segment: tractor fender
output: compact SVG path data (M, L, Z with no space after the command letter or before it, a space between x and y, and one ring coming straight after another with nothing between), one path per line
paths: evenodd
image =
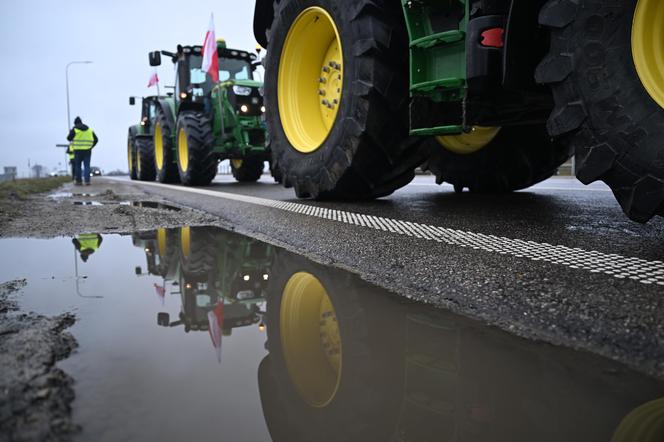
M508 90L521 90L538 91L542 88L535 83L534 74L536 68L547 53L549 46L548 33L539 26L538 19L539 13L546 0L511 0L505 28L503 56L503 87Z
M266 32L269 28L274 18L274 5L272 0L256 0L254 15L254 21L253 26L255 39L263 48L267 48L268 42Z
M140 125L133 125L129 127L128 132L129 136L133 138L134 137L138 134L140 133Z

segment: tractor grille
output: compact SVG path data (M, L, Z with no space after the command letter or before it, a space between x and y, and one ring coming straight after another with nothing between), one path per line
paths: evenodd
M265 131L260 129L253 129L248 131L249 140L249 144L255 146L263 146L265 143Z

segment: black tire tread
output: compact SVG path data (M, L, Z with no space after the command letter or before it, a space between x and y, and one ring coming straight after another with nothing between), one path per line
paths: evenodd
M157 168L155 160L155 167L157 176L157 180L161 183L177 183L180 181L178 173L178 168L175 162L174 140L175 129L161 108L158 108L155 121L160 123L162 129L164 152L164 166L161 170Z
M128 129L127 150L128 157L127 162L129 169L129 175L131 180L137 180L136 155L135 140L133 127ZM129 148L132 151L131 162L129 156Z
M656 161L644 161L639 156L638 141L627 136L627 132L634 134L645 133L624 109L618 98L604 110L607 116L591 115L583 84L587 81L583 65L589 53L585 45L590 44L584 35L590 22L589 7L581 0L549 0L542 8L539 19L541 25L549 28L551 33L550 53L537 68L536 79L539 83L549 85L553 91L555 106L548 123L549 133L568 143L575 152L578 179L586 184L601 180L610 187L623 210L632 220L645 223L656 214L664 215L664 167ZM610 42L595 37L591 44L608 46ZM615 17L617 12L607 5L605 17ZM631 59L624 62L631 64Z
M405 24L400 20L403 15L398 2L361 0L348 3L353 28L357 35L351 45L356 64L351 92L359 101L352 114L345 116L339 115L336 124L345 126L345 133L352 136L354 145L350 151L337 147L330 153L330 157L316 172L306 175L296 173L291 159L284 155L285 149L292 149L286 140L284 145L273 136L278 117L268 117L273 145L273 158L283 172L283 184L287 187L294 187L297 196L301 198L311 197L318 199L372 199L388 195L414 179L414 171L425 159L423 152L418 148L421 140L408 137L408 75L407 38ZM282 16L294 1L281 1L274 4L275 18L268 33L269 38L275 26L281 26ZM266 94L267 108L278 109L278 103L270 101L270 94ZM269 57L279 57L279 53L268 51L266 66L270 65Z
M151 140L143 138L135 138L136 153L140 152L140 169L137 175L137 179L141 181L155 181L157 174L155 166L153 141Z
M231 161L231 171L234 178L239 182L256 182L262 175L264 167L264 161L259 158L244 158L240 168L235 168Z
M480 151L466 155L455 154L447 150L434 139L429 141L429 158L425 167L435 175L437 184L448 182L454 186L457 193L467 187L471 192L484 193L505 193L527 188L554 175L559 167L570 158L571 153L568 145L551 141L543 125L531 125L533 126L509 127L503 128L493 141Z
M205 186L210 184L217 174L217 168L218 164L217 159L213 151L214 138L212 133L211 122L202 112L190 111L186 111L179 114L177 126L178 132L183 126L188 138L189 155L188 170L181 170L178 163L179 176L182 183L188 186ZM176 149L178 156L180 150Z

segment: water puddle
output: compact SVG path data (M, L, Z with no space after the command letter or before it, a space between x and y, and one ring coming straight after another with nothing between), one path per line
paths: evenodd
M652 416L664 414L664 402L649 402L664 396L664 385L607 360L587 354L523 340L447 312L408 302L343 271L315 264L308 259L240 235L215 228L186 228L136 233L130 236L89 234L50 240L0 239L5 261L0 270L0 281L23 277L29 279L20 305L46 315L73 309L79 319L71 331L81 345L74 355L59 365L75 379L74 419L84 428L79 440L114 441L120 440L339 441L610 441L623 442L641 440L638 431L653 431Z
M74 199L71 204L79 206L91 206L114 205L123 205L144 208L174 211L178 212L182 210L180 207L173 205L152 201L134 201L122 200L118 201L112 200L104 200L104 196L108 198L109 194L72 193L72 192L57 192L49 195L49 198L56 201L60 201L66 199ZM113 198L113 193L109 195Z

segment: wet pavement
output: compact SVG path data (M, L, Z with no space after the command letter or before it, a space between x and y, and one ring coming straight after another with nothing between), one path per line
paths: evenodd
M6 258L0 272L0 282L24 277L29 281L20 299L20 307L50 316L71 311L78 318L71 331L80 346L71 357L58 365L76 380L73 420L83 428L79 440L380 441L655 441L664 439L661 417L664 413L664 383L596 355L523 339L451 313L414 303L370 284L343 270L317 264L303 257L260 241L216 228L181 228L137 233L130 236L86 234L73 238L0 240L0 248Z

